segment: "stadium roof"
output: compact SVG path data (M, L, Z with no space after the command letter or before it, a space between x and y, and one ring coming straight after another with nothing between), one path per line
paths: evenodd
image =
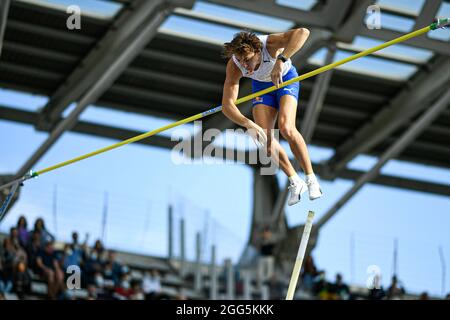
M102 2L108 8L99 13L95 9L83 11L82 30L68 30L65 1L13 0L9 5L0 62L0 87L49 97L48 103L36 112L20 110L7 105L0 106L0 118L34 125L38 130L53 131L71 103L81 101L89 91L88 104L171 119L181 119L220 105L225 71L225 62L220 56L221 44L235 32L244 28L260 33L278 32L300 26L312 30L308 44L292 59L301 74L312 70L328 62L337 60L430 24L437 16L449 15L450 1L413 1L417 6L393 6L391 1L378 1L386 20L381 30L370 30L364 24L367 6L377 1L301 1L296 7L289 1L268 1L212 0L206 1L176 0L140 1L122 0ZM355 179L360 174L345 167L358 154L380 155L426 110L450 87L450 30L440 30L392 47L334 70L329 83L319 85L314 77L303 82L298 121L300 127L308 105L311 109L321 99L312 99L315 86L323 100L312 137L311 144L334 149L336 154L318 168L324 176ZM398 159L450 169L450 102L447 109L399 155ZM127 129L82 122L74 122L62 129L125 140L135 133ZM380 176L375 183L450 195L450 186L408 179ZM206 119L205 127L234 128L232 124L220 114ZM168 148L173 145L168 138L157 136L142 143ZM250 93L249 81L243 80L240 97ZM100 88L94 88L99 78L108 73ZM249 114L249 104L242 106L242 112ZM131 52L124 58L121 54L129 47ZM30 163L36 162L41 155L35 155ZM115 62L120 66L110 71ZM137 41L144 49L134 46ZM130 63L122 63L127 57Z

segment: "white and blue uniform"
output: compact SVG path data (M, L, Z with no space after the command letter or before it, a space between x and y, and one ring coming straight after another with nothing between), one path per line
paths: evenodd
M257 70L255 70L251 73L248 73L246 69L242 66L234 55L232 57L233 61L240 70L244 77L252 78L252 92L254 93L273 86L271 75L272 70L277 60L276 58L271 57L267 49L266 44L268 36L266 35L258 36L258 37L262 43L262 49L261 53L262 57L261 62ZM280 98L284 95L291 95L298 99L300 87L299 81L289 85L258 97L252 100L254 106L258 104L264 104L278 109ZM284 82L289 80L298 76L297 70L292 64L291 60L289 59L283 64L282 77Z

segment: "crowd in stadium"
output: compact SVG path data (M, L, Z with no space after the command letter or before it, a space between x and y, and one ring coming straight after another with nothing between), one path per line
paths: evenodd
M392 277L391 282L388 288L384 289L380 282L380 278L374 277L371 285L372 289L361 291L352 291L350 287L344 283L342 274L336 274L334 282L327 281L326 270L320 270L316 265L312 256L307 255L303 264L300 276L301 278L299 288L303 295L303 299L338 300L351 300L355 299L374 300L394 300L411 299L411 295L407 296L405 288L400 283L395 275ZM266 266L262 269L274 269L274 249L276 245L276 241L272 233L270 226L265 227L260 235L261 241L259 251L262 264L273 265L270 267ZM274 272L274 275L268 283L271 293L270 299L284 299L288 284L289 279L279 280ZM430 299L427 292L423 292L417 299L426 300ZM449 293L445 299L450 299Z
M116 261L116 254L113 250L106 251L101 241L97 240L92 248L88 247L87 240L80 244L77 231L72 233L72 242L64 245L63 250L55 250L55 237L47 230L43 219L39 218L35 221L34 228L29 229L26 218L21 216L18 221L17 226L10 229L9 237L4 238L0 251L0 299L5 298L5 294L12 293L16 294L19 299L30 298L32 281L36 278L43 281L47 284L47 299L71 299L70 290L67 290L67 281L71 274L66 272L68 267L74 265L79 266L81 271L80 282L81 287L86 289L88 293L87 299L145 300L146 299L158 299L161 288L160 278L156 270L146 272L143 278L139 281L131 280L130 271L126 265L122 265Z
M359 298L363 298L371 300L380 300L384 299L393 300L400 300L405 298L406 292L404 288L399 283L396 276L392 276L392 282L386 291L381 284L377 283L373 284L367 296L361 296L351 291L348 285L344 283L343 278L341 274L337 274L334 282L328 282L326 279L326 272L323 270L318 270L313 260L312 256L308 256L301 274L303 290L310 293L315 297L322 300L347 300ZM424 300L428 299L428 294L425 292L418 298Z
M141 279L132 278L129 267L120 263L116 259L116 253L112 250L105 250L101 241L97 240L92 248L87 245L88 237L80 244L78 232L72 232L72 242L65 244L63 248L55 249L55 237L47 230L43 219L39 218L35 221L33 229L29 228L25 216L20 216L16 227L11 228L9 234L4 238L0 251L0 300L5 299L6 295L11 293L16 295L18 299L29 299L33 297L32 282L37 280L46 283L46 295L40 298L55 299L80 299L71 295L72 290L67 289L72 273L67 271L69 266L79 266L80 276L79 284L88 294L81 299L95 300L148 300L173 298L184 299L183 294L175 297L170 297L162 294L161 277L156 270L145 271ZM316 299L333 300L366 299L403 299L405 295L405 290L394 275L391 284L385 291L382 286L369 290L369 294L365 296L359 296L350 290L349 286L345 284L341 275L337 273L335 282L327 282L325 271L317 269L312 256L307 256L301 274L301 289ZM267 283L270 288L270 299L284 299L285 289L285 284L275 278ZM418 299L429 299L428 295L425 291ZM237 280L238 288L241 281ZM450 293L446 298L450 299Z

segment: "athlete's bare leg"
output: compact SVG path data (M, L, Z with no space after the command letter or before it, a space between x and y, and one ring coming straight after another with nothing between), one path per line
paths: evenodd
M266 132L268 140L267 147L267 152L268 154L282 170L285 174L289 177L295 174L295 171L285 151L274 137L273 132L277 117L278 112L275 108L262 104L258 104L253 107L253 117L256 124L263 128Z
M297 100L292 95L283 95L280 100L280 109L278 119L278 125L281 134L288 142L293 153L306 175L312 174L313 170L308 151L306 144L302 136L296 127Z

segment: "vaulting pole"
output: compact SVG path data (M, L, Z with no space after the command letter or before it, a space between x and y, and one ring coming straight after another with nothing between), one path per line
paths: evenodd
M431 25L405 35L390 41L341 60L322 67L282 83L279 87L273 86L238 99L235 103L237 105L291 84L297 82L307 79L352 61L371 54L385 48L424 34L432 30L450 26L450 19L441 19ZM125 145L139 141L175 127L203 118L221 111L223 106L218 106L208 110L159 128L111 145L72 159L57 164L38 171L32 171L21 179L23 181L80 161L100 154ZM0 186L0 190L6 188L10 183Z

